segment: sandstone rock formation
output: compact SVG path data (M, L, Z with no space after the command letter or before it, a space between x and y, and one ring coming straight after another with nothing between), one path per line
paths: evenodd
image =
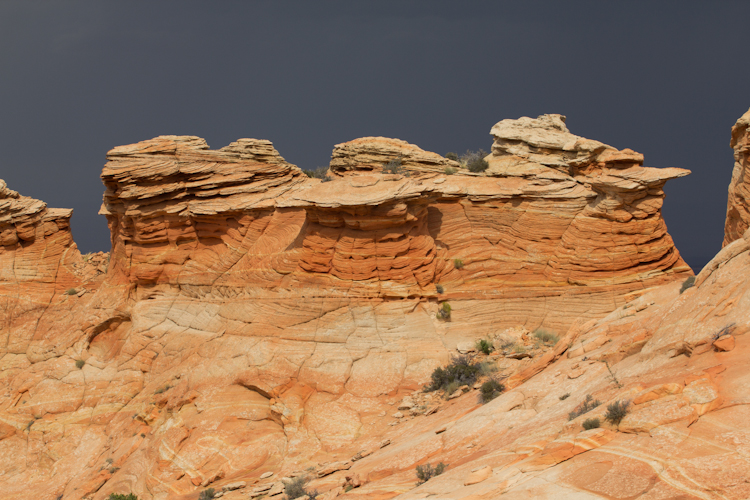
M195 498L201 488L226 486L223 499L282 493L286 477L309 475L320 490L370 498L390 498L414 487L414 466L437 457L452 465L450 473L421 487L424 492L447 479L443 492L458 488L499 488L495 468L529 458L503 481L524 477L617 440L616 429L582 432L573 424L560 431L565 409L551 409L563 380L578 392L565 408L587 390L614 397L599 364L566 357L568 348L580 354L622 347L600 340L613 315L660 297L672 298L690 271L673 245L660 214L664 182L688 171L644 168L641 155L572 136L558 115L502 122L493 128L495 143L486 174L443 172L452 162L401 141L368 138L335 146L329 183L310 178L283 159L268 141L244 139L216 151L196 136L164 136L111 150L101 176L106 188L101 213L107 217L113 242L105 277L95 272L107 259L96 255L87 269L68 233L62 214L47 220L44 206L9 192L0 203L1 256L19 262L34 245L46 245L56 251L34 250L37 259L57 258L56 275L31 275L29 284L50 290L21 320L10 305L0 311L1 330L12 340L0 361L0 488L8 499L26 498L31 490L38 499L104 499L112 492L133 492L146 499ZM434 368L447 362L458 343L496 334L509 326L504 335L527 345L528 355L494 357L511 391L476 412L476 389L448 401L419 392ZM694 385L696 413L716 411L711 385ZM563 338L555 347L536 345L528 333L539 325L558 331ZM16 276L2 277L3 297L31 297ZM621 338L642 348L650 336L637 328ZM383 172L383 164L400 157L404 174ZM437 309L450 301L451 317L438 319ZM481 459L475 475L459 465ZM678 415L689 412L681 399L672 403ZM649 425L643 418L628 425L639 429ZM499 462L485 460L487 449L497 454ZM488 449L483 444L489 435L498 438ZM743 352L739 340L727 354ZM653 290L667 283L668 293ZM628 343L623 352L638 352Z
M741 237L750 225L750 109L736 123L732 129L730 145L734 150L735 163L729 188L725 229L725 235L723 246L727 245Z

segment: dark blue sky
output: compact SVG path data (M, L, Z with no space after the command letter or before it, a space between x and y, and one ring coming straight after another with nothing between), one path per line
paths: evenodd
M201 135L215 149L241 137L269 138L285 158L305 169L327 164L334 144L369 135L397 137L439 153L491 147L490 127L501 119L552 113L566 114L570 132L645 154L647 166L689 168L694 174L668 183L664 215L679 249L694 268L699 268L720 249L732 161L729 139L730 127L750 106L747 21L750 17L750 1L506 2L498 1L203 1L1 1L0 8L0 177L20 193L45 200L52 207L74 207L73 233L82 251L109 250L109 235L104 218L97 215L103 189L98 177L108 149L163 134Z

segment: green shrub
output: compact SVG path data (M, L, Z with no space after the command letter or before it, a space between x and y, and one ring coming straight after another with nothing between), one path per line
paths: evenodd
M479 173L484 172L489 166L488 162L484 159L488 153L481 149L477 151L468 151L458 160L468 168L470 172Z
M485 355L489 355L494 350L494 346L492 342L485 339L480 339L476 344L477 350L485 354Z
M582 425L585 430L588 430L601 427L600 426L600 422L598 418L589 418L584 421Z
M444 170L444 174L449 175L454 175L457 171L458 170L452 167L446 167Z
M559 341L559 337L552 332L542 328L537 328L534 333L534 337L543 343L547 345L555 345Z
M390 161L383 166L383 172L391 174L402 174L403 172L402 160L400 157Z
M447 302L443 302L440 309L438 310L437 317L438 319L445 320L449 319L451 316L451 307L449 303Z
M561 395L559 398L560 401L567 399L570 395L570 393L568 393Z
M163 393L171 388L171 386L170 385L166 385L156 390L154 394L159 394Z
M607 406L607 410L605 414L605 419L614 425L619 425L619 424L627 414L630 401L625 400L625 401L620 400L613 403Z
M601 401L592 399L594 398L589 394L582 403L577 406L573 411L569 413L569 420L572 420L588 412L601 405Z
M443 387L444 393L444 398L446 399L458 390L461 385L458 382L454 381L447 384L447 385Z
M424 465L418 466L416 468L416 474L419 480L417 486L423 484L433 477L437 476L443 473L447 466L441 462L433 468L429 463Z
M696 280L695 276L691 276L686 279L682 284L679 293L681 294L687 290L695 285L695 280Z
M327 179L328 167L323 166L310 170L303 170L304 173L310 178L323 179Z
M214 498L216 493L214 489L215 488L209 488L207 489L202 491L199 495L198 500L210 500Z
M138 497L132 493L130 493L126 495L124 494L113 493L109 495L108 500L138 500Z
M457 258L453 260L454 266L457 269L461 269L465 266L462 260L463 259Z
M288 500L292 500L307 495L312 500L316 499L318 495L318 490L307 490L305 486L309 481L306 476L297 476L285 485L284 491Z
M74 288L70 288L64 293L69 296L77 295L78 291Z
M458 384L456 387L464 385L471 385L475 383L481 371L481 364L472 362L468 356L458 356L453 359L450 364L445 367L439 367L434 370L431 376L431 384L425 388L429 391L445 390L450 384L454 382Z
M442 285L438 284L435 285L437 293L440 294L444 293L444 288Z
M459 161L459 158L457 154L453 152L449 152L445 154L445 158L456 161Z
M75 361L75 364L76 368L81 369L85 364L85 360L81 359L79 359Z
M486 403L492 400L505 390L505 386L501 383L494 380L488 380L481 385L480 392L480 396L482 403Z

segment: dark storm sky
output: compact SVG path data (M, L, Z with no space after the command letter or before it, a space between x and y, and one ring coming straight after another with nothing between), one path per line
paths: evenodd
M286 159L306 169L328 164L333 144L368 135L397 137L439 153L491 147L490 127L500 119L551 113L566 114L571 132L621 148L629 147L645 154L647 166L691 168L693 175L669 182L664 212L669 229L686 260L698 269L718 251L722 240L727 188L733 163L729 142L730 126L750 107L750 65L747 60L750 2L744 1L467 1L190 1L0 1L0 176L14 189L58 207L73 207L73 235L82 251L109 250L109 236L104 217L97 215L103 189L98 177L108 149L165 134L199 135L215 149L241 137L269 138Z

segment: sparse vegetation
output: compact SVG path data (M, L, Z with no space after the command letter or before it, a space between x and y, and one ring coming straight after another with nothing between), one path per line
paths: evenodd
M493 362L487 361L479 363L481 375L485 376L489 376L494 373L498 371L497 365Z
M486 171L489 166L488 162L484 159L488 153L480 148L478 151L472 151L468 150L459 160L459 162L467 167L470 172L479 173Z
M585 430L588 430L601 427L600 426L600 422L598 418L589 418L584 421L582 425Z
M383 166L383 172L391 174L401 174L404 172L402 164L402 159L400 157L390 161Z
M423 484L430 479L443 473L447 467L447 465L441 462L433 468L430 463L416 467L416 473L418 480L417 486Z
M619 425L620 423L627 414L630 401L626 400L620 400L615 402L608 405L607 410L605 414L605 419L614 425Z
M444 169L444 173L447 175L454 175L457 171L458 170L452 167L447 167Z
M216 493L214 489L215 488L209 488L207 489L202 491L197 499L202 500L210 500L214 498Z
M456 383L456 389L462 385L471 385L475 383L482 369L480 364L472 362L468 356L458 356L453 359L450 364L445 367L439 367L434 370L431 376L431 384L425 389L428 391L447 390L452 383Z
M534 337L544 344L547 345L555 345L559 341L559 337L552 332L543 328L539 328L534 331Z
M111 493L108 498L108 500L138 500L138 498L135 494L131 493L127 494Z
M679 293L681 294L687 290L695 285L695 280L696 280L695 276L689 276L682 284Z
M75 364L76 368L81 369L85 364L85 360L81 359L77 359L76 361L75 359Z
M78 291L74 288L70 288L64 293L69 296L77 295Z
M446 320L450 318L451 316L451 307L449 303L447 302L443 302L440 308L437 313L437 318L442 320Z
M476 346L477 350L485 354L485 355L489 355L494 350L494 346L491 341L484 339L480 339L482 340L477 341Z
M601 405L601 401L592 399L594 398L589 394L582 403L577 406L573 411L569 413L569 420L572 420L583 414L587 413L597 407Z
M459 159L458 155L454 152L449 152L445 154L445 158L456 161L459 161Z
M435 285L437 293L440 294L444 293L444 288L442 285L438 284Z
M498 396L505 390L505 385L495 380L491 379L483 383L480 389L480 396L482 403L486 403L492 400Z
M609 372L610 376L612 380L618 388L622 388L623 387L619 380L617 378L615 374L612 370L610 366L608 361L605 360L604 362Z
M318 495L317 490L307 490L305 486L309 481L307 477L303 475L304 476L298 476L294 478L288 483L285 486L284 492L288 500L292 500L307 495L312 500L316 499Z
M453 260L454 267L457 269L461 269L465 266L462 260L463 259L457 258Z
M322 179L327 179L328 167L323 166L310 170L302 170L306 175L311 178Z
M163 393L171 388L171 386L170 385L166 385L158 389L153 393L155 394L159 394Z
M568 393L561 395L559 398L560 401L567 399L570 395L570 393Z

